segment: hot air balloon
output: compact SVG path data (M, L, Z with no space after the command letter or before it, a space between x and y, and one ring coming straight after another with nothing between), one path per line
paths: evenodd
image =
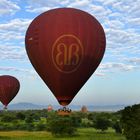
M100 63L103 57L105 50L105 46L106 42L104 30L98 21L91 15L84 11L72 8L56 8L58 9L53 9L43 13L34 19L28 28L25 39L26 49L29 58L33 66L43 80L52 92L58 101L62 106L67 106L72 100L81 88L89 78L94 72Z
M20 83L19 82L15 77L7 75L2 75L4 76L0 76L0 100L3 104L5 106L4 109L6 109L8 105L11 101L17 94L19 90L20 86Z

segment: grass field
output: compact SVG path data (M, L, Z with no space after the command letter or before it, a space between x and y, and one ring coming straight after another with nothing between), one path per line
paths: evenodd
M124 136L117 134L111 129L110 129L104 133L99 132L92 128L85 128L87 129L83 128L85 129L79 129L78 131L79 135L71 137L55 137L51 135L51 133L43 131L37 132L18 131L1 132L0 133L0 140L126 140Z

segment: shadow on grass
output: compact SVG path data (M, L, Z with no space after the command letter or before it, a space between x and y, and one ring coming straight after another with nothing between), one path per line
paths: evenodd
M0 136L0 140L10 140L11 138L7 136Z
M69 135L65 134L63 135L53 135L55 139L56 138L60 139L63 138L73 138L81 136L79 134Z

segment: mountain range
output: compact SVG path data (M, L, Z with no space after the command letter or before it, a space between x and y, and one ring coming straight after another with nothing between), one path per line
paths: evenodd
M39 105L31 103L17 103L15 104L11 104L8 106L8 110L30 110L47 109L48 105ZM90 111L113 111L111 112L115 111L118 111L125 108L127 105L86 105L87 109ZM84 105L69 105L68 107L71 109L77 111L82 109L80 108ZM52 105L53 109L56 110L60 108L62 108L58 105ZM1 104L0 106L1 110L3 107Z

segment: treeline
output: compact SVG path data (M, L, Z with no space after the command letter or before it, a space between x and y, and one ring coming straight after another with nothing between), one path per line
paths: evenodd
M53 111L49 112L46 110L38 110L18 111L1 111L0 114L0 131L20 130L37 131L50 131L52 134L57 135L73 135L77 133L77 128L86 128L91 127L96 129L100 131L101 132L105 132L108 128L112 128L114 129L116 133L124 134L128 140L140 140L140 105L135 105L127 107L125 109L117 112L91 112L83 113L79 111L80 112L72 112L70 115L66 116L61 116L56 113L58 112Z
M127 140L140 140L140 104L136 105L126 107L124 110L121 111L122 118L121 116L121 122L123 130L123 134L126 136Z
M0 114L0 129L1 131L6 130L24 130L35 131L48 130L52 129L53 125L53 122L55 126L58 122L59 129L62 125L62 128L64 123L68 125L67 123L70 122L69 126L70 125L77 128L88 127L93 127L102 131L104 131L108 129L108 127L111 127L116 130L117 133L121 133L120 118L120 113L105 113L87 112L89 113L75 112L71 113L71 115L67 116L59 116L56 111L49 112L46 110L29 110L27 111L1 111Z

